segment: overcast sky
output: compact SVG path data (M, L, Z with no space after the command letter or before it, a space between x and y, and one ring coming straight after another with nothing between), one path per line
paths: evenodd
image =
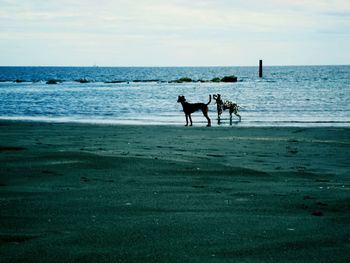
M259 59L263 59L265 65L293 65L350 64L350 0L187 0L10 0L0 0L0 65L25 65L90 66L95 65L108 66L236 66L257 65Z

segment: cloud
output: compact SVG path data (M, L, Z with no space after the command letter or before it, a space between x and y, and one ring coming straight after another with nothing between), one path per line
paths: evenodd
M327 21L321 14L331 14L339 18L340 22L347 18L346 14L350 7L346 1L332 1L333 5L326 1L316 1L312 0L306 1L294 0L279 1L273 0L259 1L251 0L239 1L217 0L188 1L180 0L162 1L158 0L110 1L105 0L93 1L49 1L29 0L25 1L1 1L2 7L0 14L1 28L6 30L7 27L25 31L29 30L35 33L42 31L83 33L88 31L100 35L102 31L108 34L136 34L174 34L203 32L202 34L213 32L274 32L279 33L289 31L308 32L322 28L326 25ZM338 21L328 21L336 27Z
M43 47L47 46L54 47L52 52L59 52L71 55L78 51L108 62L117 58L123 61L128 61L128 56L133 64L140 57L138 64L147 64L149 57L144 52L152 54L154 63L165 64L173 64L174 57L190 57L192 61L200 61L205 64L223 64L237 55L233 55L226 59L228 53L240 53L239 62L245 64L244 57L251 57L251 60L260 55L253 50L255 45L261 47L261 51L272 57L277 48L282 48L296 54L301 51L302 46L309 51L301 42L318 44L316 41L349 43L350 21L349 23L350 6L349 1L337 0L332 1L318 0L267 0L263 1L253 0L203 0L199 1L177 0L98 0L77 0L73 1L63 0L25 0L0 0L0 36L7 44L0 44L1 50L15 56L15 51L11 47L11 43L25 42L22 47L32 54L36 46ZM159 57L170 59L167 63ZM177 55L168 55L170 52Z

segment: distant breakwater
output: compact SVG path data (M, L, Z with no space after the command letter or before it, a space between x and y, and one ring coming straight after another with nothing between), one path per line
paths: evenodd
M121 80L103 81L103 83L109 84L128 83L132 82L133 83L147 83L151 82L162 83L180 83L178 84L185 83L231 83L238 82L238 78L233 75L229 75L231 76L217 77L213 78L209 80L197 79L192 79L188 77L183 77L175 80L171 80L165 81L167 80L153 79L149 79L141 80L143 79L129 80ZM86 83L92 83L96 81L88 78L82 78L80 79L75 79L74 82L78 82L83 84ZM50 80L46 80L46 84L58 84L66 81L67 80L53 79L48 79ZM35 82L39 82L44 80L33 81L30 81L21 79L17 79L13 81L11 81L16 83Z

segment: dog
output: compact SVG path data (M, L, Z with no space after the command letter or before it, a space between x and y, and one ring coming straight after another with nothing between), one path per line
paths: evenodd
M191 114L199 110L201 110L204 116L207 120L208 122L207 127L210 127L211 125L211 121L208 115L208 105L210 104L211 100L211 95L209 95L209 101L207 104L203 103L188 103L185 98L185 96L178 96L178 98L177 102L182 104L183 110L185 114L186 120L186 125L184 126L188 126L188 117L190 121L190 126L192 126L192 121Z
M238 111L240 107L235 103L231 101L225 100L227 101L222 101L221 96L220 94L214 94L213 97L216 102L217 105L218 121L220 124L220 117L223 111L224 111L227 109L229 109L230 119L230 123L232 123L232 113L234 113L238 118L239 116L239 121L241 121L241 117L238 113Z

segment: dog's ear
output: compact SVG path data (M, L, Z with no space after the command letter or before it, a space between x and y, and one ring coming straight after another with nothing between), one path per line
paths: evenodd
M178 98L177 102L184 102L185 101L185 97L183 96L178 96Z

